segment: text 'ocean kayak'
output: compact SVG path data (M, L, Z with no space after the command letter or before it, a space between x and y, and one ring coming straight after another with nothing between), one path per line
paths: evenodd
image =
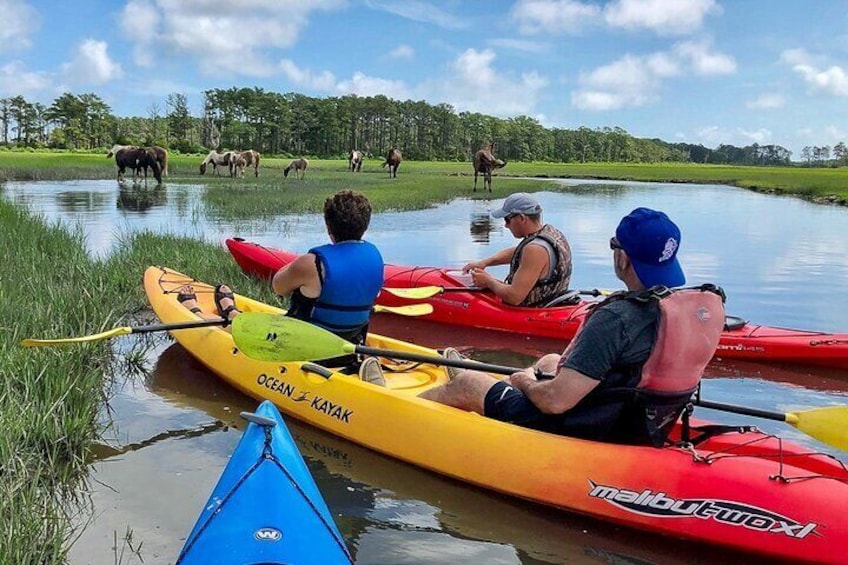
M836 459L757 431L723 433L690 447L657 448L603 443L538 432L418 398L419 393L447 381L445 368L427 363L400 365L385 373L386 387L361 381L357 375L309 362L270 362L249 358L235 345L232 334L225 328L212 326L172 331L172 335L194 357L228 383L256 399L269 399L286 413L319 428L405 462L491 490L630 527L747 552L802 561L841 563L848 547L848 522L843 515L848 503L848 470ZM202 311L214 315L213 287L163 267L149 267L144 276L144 287L154 311L163 323L183 323L200 319L176 301L181 285L192 283ZM367 346L435 356L434 350L369 333ZM280 313L279 309L236 294L236 305L245 312ZM297 332L285 337L306 352L310 343L297 343Z
M433 312L420 318L443 323L503 331L525 336L534 336L570 340L574 335L593 301L581 300L575 304L543 308L526 308L506 305L492 294L483 292L452 292L414 300L401 298L384 291L378 297L377 304L393 307L424 302L433 305ZM716 352L716 357L764 362L776 362L822 366L848 369L848 334L837 334L773 327L740 322L723 331ZM239 265L246 273L262 278L270 278L279 269L295 259L297 254L233 238L226 240L227 247ZM465 285L446 270L432 267L413 267L386 265L384 273L384 286L388 288L404 288L433 287L455 288Z

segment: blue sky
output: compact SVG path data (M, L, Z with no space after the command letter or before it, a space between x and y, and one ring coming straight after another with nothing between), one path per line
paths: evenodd
M790 149L797 160L804 145L833 145L848 138L848 2L831 0L514 0L510 1L330 0L73 0L0 0L0 96L24 95L28 101L48 104L62 92L95 92L119 115L145 116L171 92L185 93L195 114L199 114L203 89L257 86L276 93L294 91L317 97L354 94L451 103L457 111L475 111L502 117L530 115L548 127L622 127L635 136L705 144L778 144Z

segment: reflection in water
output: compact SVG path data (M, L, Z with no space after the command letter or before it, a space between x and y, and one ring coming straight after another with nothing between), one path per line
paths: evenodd
M358 563L450 563L459 555L479 563L654 563L703 562L707 559L729 562L723 552L708 550L682 542L648 535L482 490L402 463L287 417L286 421L342 532ZM222 420L243 430L244 424L236 416L240 410L253 410L255 401L242 395L205 370L181 346L174 344L161 354L147 383L151 390L179 407L192 407L205 412L214 420Z
M80 212L90 212L102 209L108 202L108 195L99 192L77 191L64 191L56 193L55 197L56 202L60 210L73 213Z
M162 207L167 201L167 194L164 185L159 185L151 189L138 185L127 186L119 185L119 189L116 206L118 210L137 212L145 212L154 207Z
M490 234L495 228L494 222L489 213L479 213L475 212L471 214L470 232L472 241L476 243L484 243L488 244L490 240Z

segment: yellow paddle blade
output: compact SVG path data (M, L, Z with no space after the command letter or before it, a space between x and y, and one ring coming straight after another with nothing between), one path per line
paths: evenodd
M423 287L407 288L393 288L385 287L381 290L398 297L410 299L423 299L435 296L443 292L443 287L439 286L421 286Z
M395 307L376 305L373 307L374 312L381 313L391 313L406 316L423 316L433 313L433 306L428 303L423 303L421 304L417 304Z
M848 406L833 406L786 414L786 421L808 435L837 448L848 452Z
M25 339L21 341L21 345L25 347L38 347L62 344L81 343L97 341L125 335L129 335L133 331L131 327L121 327L91 335L71 338L49 339Z

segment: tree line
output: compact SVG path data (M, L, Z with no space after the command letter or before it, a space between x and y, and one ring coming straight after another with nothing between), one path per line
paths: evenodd
M544 127L533 117L519 116L505 119L474 112L458 112L448 103L433 105L423 101L397 101L382 95L315 98L296 93L279 94L256 87L204 90L202 116L191 116L186 94L170 93L162 103L152 103L146 110L146 116L117 117L98 95L63 93L48 106L29 102L22 96L0 99L0 145L81 150L96 150L116 144L160 145L182 153L200 153L213 149L255 149L264 154L285 156L344 157L350 149L359 149L372 156L382 156L389 148L398 147L409 160L470 161L478 148L493 141L497 157L510 161L585 162L687 162L744 165L790 165L792 153L779 145L721 146L713 149L698 145L635 137L618 127L564 129ZM830 148L824 157L821 148L806 148L801 157L807 165L829 166ZM844 142L833 147L834 158L842 165L848 158Z

